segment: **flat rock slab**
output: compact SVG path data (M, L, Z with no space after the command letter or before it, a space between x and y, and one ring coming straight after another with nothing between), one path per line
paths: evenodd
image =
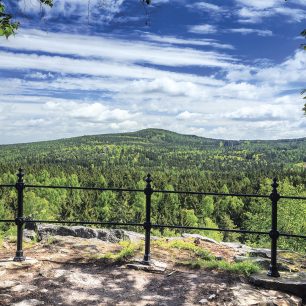
M10 289L20 284L20 282L19 281L15 281L5 280L7 281L2 281L0 284L0 291L2 291Z
M306 272L293 273L289 273L281 272L280 274L281 276L277 278L267 276L265 273L258 273L250 276L250 280L254 285L269 289L282 291L292 293L300 297L306 302Z
M17 269L21 269L28 268L34 266L40 265L40 263L38 260L28 257L26 257L25 261L17 262L14 261L13 258L5 259L4 260L0 260L0 268L8 269L10 270Z
M12 304L12 306L38 306L46 304L42 301L40 301L36 299L28 299L30 300L26 300L16 303Z
M203 241L208 242L215 244L220 244L217 241L211 238L206 237L198 234L194 234L184 233L182 235L183 238L191 238L198 239Z
M83 226L61 226L50 224L37 225L37 231L39 239L41 240L45 239L50 236L68 236L84 238L88 239L91 238L96 238L100 240L113 243L117 243L122 240L130 240L129 237L124 230L118 229L96 229Z
M258 290L249 286L245 284L240 284L231 288L234 297L236 301L234 305L241 306L253 306L257 305L264 306L269 306L273 305L282 306L302 306L302 299L292 295L273 290Z
M152 260L151 259L150 264L145 263L141 260L137 260L133 262L126 265L126 267L131 269L140 270L153 273L161 273L165 272L167 268L167 264L165 263L154 260Z

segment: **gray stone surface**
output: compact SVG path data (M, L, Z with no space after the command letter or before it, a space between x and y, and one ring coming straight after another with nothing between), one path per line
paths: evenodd
M258 286L265 288L274 290L278 290L291 293L296 295L302 298L306 303L306 273L304 272L294 273L290 273L282 272L279 278L270 277L265 274L267 273L261 273L253 274L250 278L251 283Z
M124 231L127 236L128 236L129 240L133 242L137 242L143 240L144 240L145 236L144 234L138 233L131 231ZM152 236L150 237L153 239L156 237Z
M95 229L87 227L81 226L67 226L45 225L38 225L37 230L39 239L42 240L49 236L70 236L90 239L91 238L96 238L107 242L116 243L122 240L130 240L129 236L124 230L118 229Z
M297 306L301 306L302 302L301 298L283 293L273 290L260 291L249 286L245 284L239 284L231 288L231 290L235 299L235 304L233 305L240 306Z
M13 296L9 294L3 293L0 292L0 305L9 305L11 298L12 300Z
M192 238L201 240L207 242L208 242L216 244L220 244L217 241L211 238L210 238L203 236L202 236L198 234L183 233L182 236L184 238Z
M24 229L23 234L26 242L27 240L29 241L33 241L37 239L37 233L33 230Z
M255 257L270 258L271 251L270 249L258 248L254 248L252 249L251 249L248 253L250 257Z
M220 244L230 248L237 252L238 255L243 256L247 256L252 248L244 244L235 242L221 242Z
M20 284L20 282L19 281L15 281L5 280L7 281L2 281L0 284L0 291L11 289L11 288L16 286Z
M16 303L12 304L12 306L38 306L46 304L42 301L40 301L36 299L28 299L30 300L26 300Z
M42 264L37 260L29 257L28 258L27 256L25 261L17 262L13 261L13 258L11 258L5 259L0 261L0 268L3 269L1 268L8 270L23 269L34 266L38 266Z
M131 269L140 270L153 273L161 273L165 272L167 268L167 264L166 263L154 260L151 260L149 265L143 262L143 260L139 259L140 260L135 260L135 261L126 265L126 267Z

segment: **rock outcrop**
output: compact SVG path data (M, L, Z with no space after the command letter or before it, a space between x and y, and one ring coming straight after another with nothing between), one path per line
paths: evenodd
M70 236L84 238L95 238L104 241L113 243L117 243L122 240L131 240L128 232L120 229L94 229L89 227L79 226L67 226L45 225L37 225L37 232L38 240L42 240L49 236Z

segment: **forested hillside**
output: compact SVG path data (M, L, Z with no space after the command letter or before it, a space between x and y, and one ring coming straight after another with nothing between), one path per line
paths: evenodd
M152 175L154 188L172 190L183 190L270 194L272 177L277 176L280 184L279 191L282 195L297 195L306 196L306 138L286 140L264 141L241 141L219 140L179 134L165 130L147 129L139 132L78 137L53 141L0 146L0 183L14 183L16 179L16 171L21 165L26 171L25 183L63 185L111 187L144 188L145 184L143 180L149 171ZM179 195L153 194L153 221L158 223L179 224L210 227L270 230L270 201L263 199L252 199L191 196ZM34 190L27 188L25 194L25 214L41 218L75 220L101 220L129 222L143 222L145 214L144 206L145 200L143 195L134 193L88 192L47 189ZM279 203L279 231L306 235L306 203L302 201L282 200ZM13 211L16 204L14 190L1 189L0 194L0 219L13 217ZM269 237L243 236L210 232L205 234L221 240L241 240L263 245L269 241ZM291 238L280 238L280 246L301 250L305 249L305 241ZM8 225L0 225L2 231L8 230ZM167 229L162 234L169 234Z

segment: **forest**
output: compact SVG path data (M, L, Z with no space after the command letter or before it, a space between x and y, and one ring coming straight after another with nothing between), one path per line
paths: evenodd
M154 189L232 193L249 193L270 195L272 189L271 184L274 177L278 178L279 185L278 190L281 195L298 196L306 196L306 138L268 141L230 140L213 139L189 135L183 135L161 129L147 129L136 132L77 137L67 139L0 146L0 184L14 184L17 178L16 174L19 166L25 170L25 184L129 188L144 189L146 173L151 173L153 180L152 185ZM167 194L152 193L152 222L162 224L269 231L271 224L271 203L270 199ZM77 220L132 222L143 223L145 216L145 197L143 193L84 191L74 191L59 189L33 189L25 187L25 215L33 218L49 220ZM306 235L306 201L281 199L278 206L278 227L280 232ZM269 236L246 235L206 231L198 233L208 236L220 241L238 241L258 246L269 246L270 240ZM0 188L0 219L11 219L15 217L16 203L16 189ZM306 243L305 239L280 237L279 248L296 250L305 252ZM164 229L152 231L156 235L179 235L180 231ZM10 224L0 223L0 232L4 235L14 230Z

